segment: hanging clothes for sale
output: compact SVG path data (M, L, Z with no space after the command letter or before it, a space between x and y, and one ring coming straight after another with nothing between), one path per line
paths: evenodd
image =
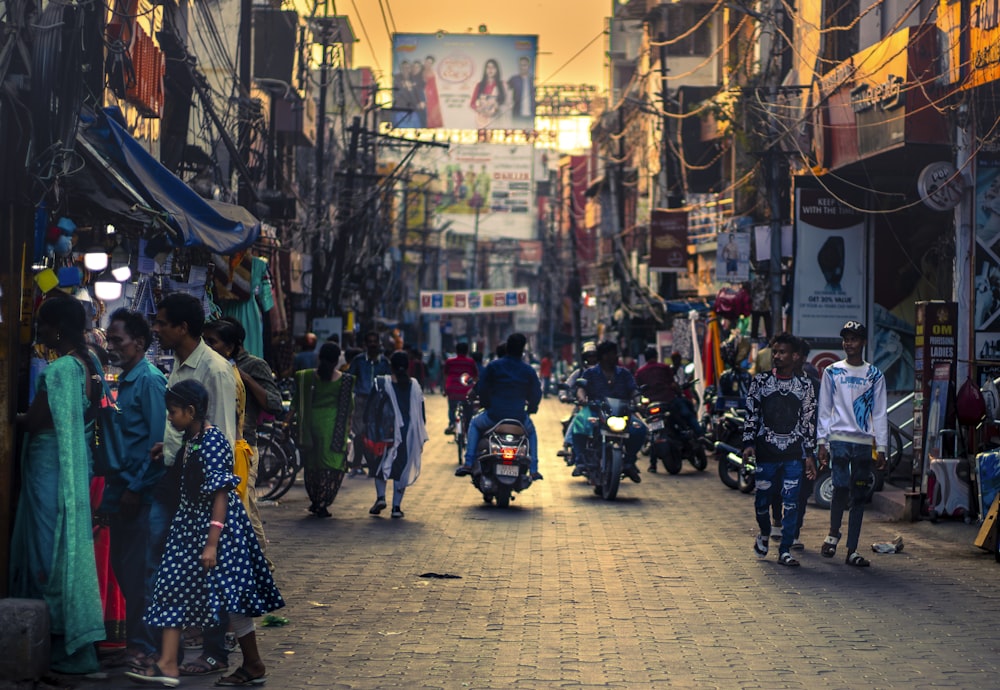
M717 315L735 322L742 317L751 315L751 300L748 291L742 286L735 288L727 286L719 290L712 308Z
M264 353L263 334L263 314L271 310L274 305L270 282L266 280L268 262L258 257L245 254L235 264L216 254L215 291L216 299L224 314L240 321L247 333L243 346L246 351L255 356L263 358Z

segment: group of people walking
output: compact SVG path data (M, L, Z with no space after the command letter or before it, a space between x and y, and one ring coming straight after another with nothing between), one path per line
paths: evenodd
M804 371L808 346L801 338L785 333L776 335L771 342L772 369L758 373L751 382L746 400L746 418L743 436L743 458L756 464L755 514L759 529L752 548L759 558L766 558L771 546L772 506L780 502L781 539L778 548L778 563L787 566L801 565L790 551L805 548L799 538L807 500L818 470L830 466L834 489L830 513L830 530L821 547L822 557L835 557L842 535L843 512L850 509L846 543L846 564L864 568L871 564L858 550L862 522L872 469L885 469L888 434L886 387L884 377L878 368L863 359L868 329L858 321L848 321L840 331L845 358L825 368L820 379L810 378Z
M36 314L37 342L50 357L41 358L30 407L16 419L26 433L21 472L22 482L12 540L9 582L11 596L44 600L50 612L51 644L50 668L58 673L88 676L103 672L95 645L107 637L99 570L92 527L95 514L109 528L110 548L106 558L124 600L124 649L115 660L135 682L174 687L182 675L222 674L216 686L263 685L267 672L257 648L253 618L285 606L275 582L255 495L258 425L270 415L282 415L282 396L268 363L244 350L244 327L232 317L207 322L201 301L187 294L171 294L158 303L152 324L140 313L121 308L111 314L106 332L107 352L88 341L88 317L82 302L60 292L43 301ZM386 483L394 480L392 517L402 518L402 494L419 476L421 450L426 437L422 391L408 375L410 360L404 352L381 355L377 333L366 337L367 351L342 367L339 345L324 343L315 366L295 372L295 401L311 514L325 518L351 463L366 460L377 487L373 516L386 509ZM154 338L175 356L167 376L145 356ZM243 655L242 664L230 674L228 633L236 638ZM185 638L197 631L202 652L196 659L184 660ZM115 392L106 384L105 364L120 369ZM91 492L92 481L103 482L103 491Z

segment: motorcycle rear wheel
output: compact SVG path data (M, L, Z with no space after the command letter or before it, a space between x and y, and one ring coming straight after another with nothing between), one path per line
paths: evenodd
M747 494L752 493L755 487L755 478L748 476L745 472L739 471L739 477L738 488L742 493Z
M619 448L612 448L610 449L605 449L603 455L603 463L601 475L602 479L602 483L600 488L602 497L606 500L615 500L620 484L623 465L623 451Z
M705 471L707 467L707 458L705 449L699 446L694 451L690 460L695 469L700 472Z
M662 460L665 468L669 474L674 475L678 474L681 470L683 465L683 459L671 448Z
M511 498L511 490L504 486L499 488L498 488L495 495L496 505L501 508L506 508L509 506Z

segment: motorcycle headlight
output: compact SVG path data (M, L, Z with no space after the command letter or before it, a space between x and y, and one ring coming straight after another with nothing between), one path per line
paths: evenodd
M623 417L609 417L607 421L607 426L612 432L619 433L624 431L627 426L627 418Z

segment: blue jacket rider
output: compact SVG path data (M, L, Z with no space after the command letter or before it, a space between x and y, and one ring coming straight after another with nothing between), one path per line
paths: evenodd
M482 433L506 418L516 420L523 424L529 439L530 469L532 480L543 479L538 470L537 435L529 415L536 412L542 396L541 384L533 368L522 360L527 340L523 334L515 333L506 338L506 355L491 362L485 369L476 386L476 390L485 408L471 420L468 431L465 464L456 469L455 476L464 476L472 473L478 444Z
M618 365L618 347L613 341L603 341L597 348L598 364L584 371L578 384L583 386L590 402L610 398L630 400L638 394L638 388L634 378L628 370ZM643 444L647 433L646 427L635 414L631 414L628 429L629 438L626 445L624 474L636 483L642 481L636 464L637 455ZM574 434L574 458L583 458L585 452L581 444L585 437L580 434ZM589 409L585 406L581 413L589 414Z

